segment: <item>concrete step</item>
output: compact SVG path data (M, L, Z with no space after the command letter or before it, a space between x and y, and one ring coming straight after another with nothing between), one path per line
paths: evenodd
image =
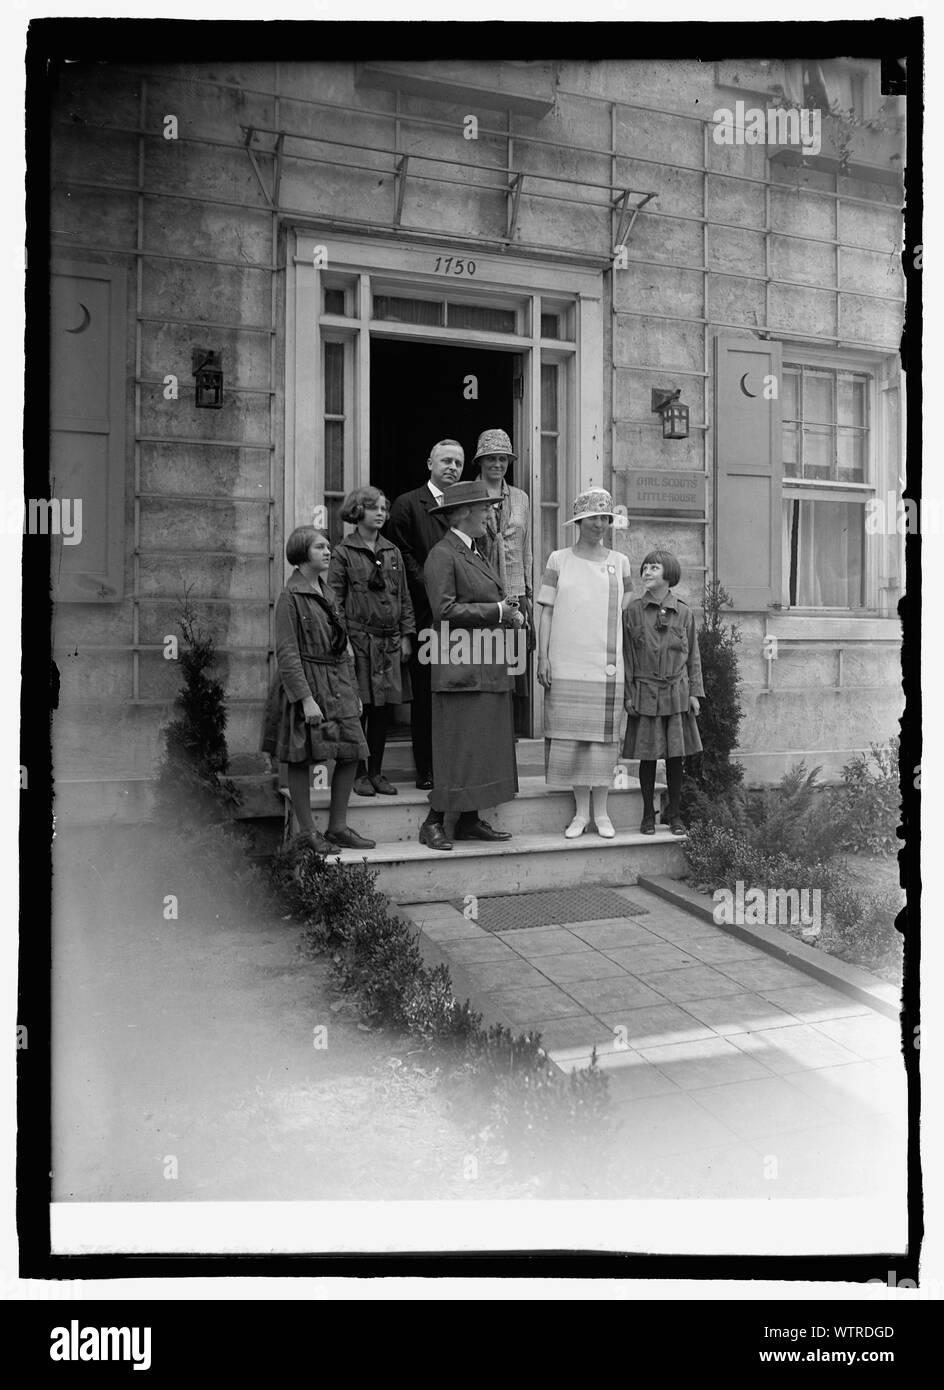
M573 792L547 788L543 776L519 775L519 793L514 799L496 808L482 810L483 817L496 828L514 834L561 834L574 814ZM353 793L349 805L348 823L360 834L385 843L415 840L429 810L428 793L406 783L398 783L398 795L363 797ZM642 800L637 779L631 779L626 789L611 789L606 806L616 830L637 830L642 816ZM317 824L324 828L331 793L325 790L312 790L311 801Z
M432 850L416 841L379 844L372 850L343 850L335 857L342 863L366 862L378 870L378 887L395 902L409 903L505 893L590 884L633 884L641 874L680 878L685 867L681 841L661 829L654 837L623 829L610 841L589 833L575 840L565 840L562 834L522 834L509 841L494 844L474 841L459 841L450 852Z

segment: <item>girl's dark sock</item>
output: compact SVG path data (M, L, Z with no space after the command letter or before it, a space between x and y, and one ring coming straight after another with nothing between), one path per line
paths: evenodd
M666 775L668 791L668 801L667 816L669 820L680 818L680 805L684 759L680 757L666 758Z
M310 764L302 763L287 763L287 781L295 818L301 831L314 831L314 826L310 802Z
M331 785L329 824L329 830L338 831L346 828L347 810L349 800L358 768L357 760L336 762L332 776Z
M389 720L390 706L386 705L379 706L369 705L364 708L365 719L364 728L370 751L369 774L377 777L381 776Z
M645 760L639 762L639 778L641 791L643 799L643 816L654 816L654 793L656 764L654 760Z

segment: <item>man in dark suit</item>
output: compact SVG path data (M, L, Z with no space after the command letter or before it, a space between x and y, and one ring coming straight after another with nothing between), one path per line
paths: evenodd
M426 642L418 642L419 661L431 670L434 785L430 797L430 811L420 831L420 841L436 849L451 850L453 838L503 842L511 837L481 819L480 808L509 801L518 791L512 708L513 677L508 666L526 658L526 641L518 597L506 597L500 577L477 548L486 535L488 513L496 504L482 481L455 484L443 497L435 512L445 515L449 530L430 552L424 570L432 621Z
M423 570L429 552L442 538L448 527L441 513L433 512L445 491L459 482L464 464L464 450L457 441L446 439L434 445L427 462L430 478L421 487L401 495L392 504L385 533L403 554L418 634L431 625L431 616ZM418 661L418 642L409 661L412 685L411 728L417 787L428 790L433 786L430 666Z

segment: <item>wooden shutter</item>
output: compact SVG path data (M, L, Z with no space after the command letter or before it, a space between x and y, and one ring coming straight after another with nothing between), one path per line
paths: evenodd
M782 443L780 391L781 349L779 344L719 334L715 341L715 424L714 573L731 596L737 610L760 612L781 602L781 525ZM768 396L775 389L776 399L765 399L765 384Z
M123 598L124 574L126 273L122 268L69 262L53 265L51 282L50 353L50 486L54 497L81 501L81 541L70 544L56 539L53 548L53 586L57 601L112 602Z

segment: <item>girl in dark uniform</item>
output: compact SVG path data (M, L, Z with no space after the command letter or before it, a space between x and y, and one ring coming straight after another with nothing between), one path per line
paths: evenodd
M665 758L669 803L662 820L676 836L687 834L679 813L684 757L703 751L697 723L703 689L699 648L692 609L671 591L682 575L678 559L666 550L656 550L647 554L640 568L644 592L628 604L623 613L624 633L625 706L628 716L623 752L624 758L639 759L639 777L644 806L640 829L643 834L655 834L654 788L656 759Z
M347 807L359 760L369 753L360 722L361 711L353 660L342 616L325 580L331 557L330 541L324 531L305 525L292 531L286 546L286 559L295 566L276 605L276 652L279 676L275 701L271 701L262 748L287 765L289 793L301 835L318 849L330 853L336 848L373 848L376 842L361 837L346 825ZM329 824L324 839L314 828L310 803L310 767L334 759Z
M379 534L388 517L389 505L381 490L367 485L346 495L339 513L342 520L355 525L356 530L334 546L327 581L345 615L346 626L354 654L359 696L363 704L362 722L370 751L369 763L360 765L353 791L362 796L397 795L397 789L383 776L382 766L391 707L413 699L408 664L416 629L403 558L395 544Z

